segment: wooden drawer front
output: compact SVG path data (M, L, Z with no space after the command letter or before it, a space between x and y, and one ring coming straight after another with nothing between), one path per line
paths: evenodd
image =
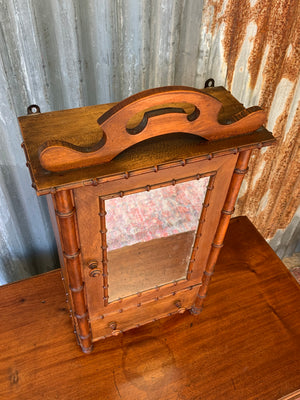
M182 290L173 295L171 295L157 301L153 300L148 303L143 304L139 307L132 307L126 310L121 308L122 304L120 302L120 308L119 312L104 314L104 318L92 319L90 322L92 331L93 341L96 341L112 335L112 329L110 325L113 321L116 325L116 330L125 331L153 321L153 320L168 316L169 314L176 313L181 309L174 304L178 301L182 302L180 307L188 309L192 307L199 289L199 284L191 289Z

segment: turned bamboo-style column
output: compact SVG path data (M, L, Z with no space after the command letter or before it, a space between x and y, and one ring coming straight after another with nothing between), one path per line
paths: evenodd
M68 190L58 192L54 195L56 207L56 214L60 228L60 234L66 273L68 278L70 295L71 295L73 307L73 315L75 320L76 332L80 346L85 353L90 353L92 350L92 341L87 309L84 293L84 285L82 277L81 268L80 247L79 249L78 238L76 223L76 212L73 200L72 191Z
M248 164L252 150L248 150L240 152L232 177L229 188L221 214L221 216L214 238L203 277L202 285L199 290L195 303L191 309L191 313L198 314L202 311L203 303L206 296L208 285L213 274L215 265L220 251L223 246L223 243L230 219L234 211L234 207L239 191L243 179L248 170Z

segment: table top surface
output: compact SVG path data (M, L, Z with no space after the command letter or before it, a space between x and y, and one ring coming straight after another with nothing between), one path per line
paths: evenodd
M246 217L238 217L231 221L202 313L198 316L192 316L188 312L163 319L97 343L91 355L84 355L76 343L65 300L65 296L59 270L1 287L0 316L0 399L65 399L99 399L112 400L119 399L214 400L218 399L243 400L277 400L292 393L287 399L300 399L300 288L283 264Z

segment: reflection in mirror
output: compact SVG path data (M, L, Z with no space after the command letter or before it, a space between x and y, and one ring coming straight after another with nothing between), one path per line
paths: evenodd
M123 197L113 198L105 201L108 254L109 302L140 292L178 280L185 279L192 249L209 178L209 176L201 179L179 183L173 186L168 186L128 195Z

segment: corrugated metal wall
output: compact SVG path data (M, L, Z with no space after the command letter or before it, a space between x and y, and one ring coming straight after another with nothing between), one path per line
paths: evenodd
M218 85L223 85L230 89L237 98L247 106L259 104L267 110L269 117L268 127L278 139L278 147L265 150L258 156L256 152L252 158L250 172L243 185L236 212L247 214L266 238L272 238L278 230L274 246L284 255L286 247L291 251L295 248L299 217L295 216L289 228L290 234L283 235L299 204L299 59L299 1L285 0L206 0L0 0L0 86L0 142L1 148L0 197L0 241L1 245L0 266L0 282L4 282L22 278L45 270L56 262L55 247L44 200L36 198L30 186L29 176L20 145L21 139L16 117L25 114L28 104L38 103L43 111L47 111L120 100L143 89L174 84L202 87L206 79L213 77ZM287 245L287 237L294 240ZM286 240L280 244L280 237Z

